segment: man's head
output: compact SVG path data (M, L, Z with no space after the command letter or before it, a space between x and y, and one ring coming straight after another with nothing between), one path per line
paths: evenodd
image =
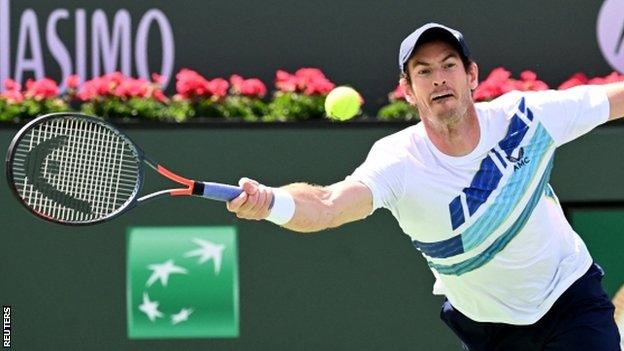
M400 47L399 58L399 67L402 74L407 74L406 64L412 56L417 46L433 41L441 40L451 44L459 54L465 67L468 67L471 61L469 49L462 34L458 31L437 23L427 23L417 29L403 40Z
M399 64L401 72L400 84L405 92L407 101L418 108L423 119L427 118L447 124L452 123L464 116L473 102L471 92L477 85L478 68L470 58L470 53L462 34L457 31L439 24L429 23L419 28L411 34L402 42L399 55Z

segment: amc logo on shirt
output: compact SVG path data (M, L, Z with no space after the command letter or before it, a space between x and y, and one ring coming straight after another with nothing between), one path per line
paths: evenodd
M514 164L514 171L518 170L530 162L530 159L524 155L524 147L519 147L517 155L513 156L514 155L509 155L506 157L508 161Z

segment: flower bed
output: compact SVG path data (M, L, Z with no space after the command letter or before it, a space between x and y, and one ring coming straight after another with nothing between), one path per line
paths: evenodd
M326 96L336 85L318 68L302 68L292 73L281 70L276 71L273 93L269 94L266 85L257 78L245 78L233 74L228 80L221 78L208 79L191 69L182 69L176 75L175 95L167 97L161 87L161 77L155 73L150 80L139 78L127 77L117 71L80 83L80 76L69 76L63 84L63 92L56 82L50 79L28 80L24 87L10 79L4 82L5 91L0 94L0 121L18 122L51 112L77 111L106 118L128 121L143 120L181 122L197 119L233 120L249 122L319 120L326 118L323 105ZM539 79L534 72L524 70L516 80L506 68L499 67L493 70L479 85L473 94L475 101L488 101L512 90L533 91L549 89L548 85ZM400 120L407 121L418 119L418 111L406 102L403 91L398 85L388 96L389 103L378 111L376 119L382 121ZM606 76L589 78L584 73L577 73L558 86L559 90L583 84L604 84L624 80L624 76L614 72Z
M521 72L519 79L513 78L511 72L501 66L492 70L485 80L481 81L477 88L473 93L473 97L475 101L479 102L492 100L506 93L514 90L523 91L537 91L550 89L546 83L538 79L536 73L528 70ZM403 92L398 85L396 89L389 94L389 104L381 108L378 114L378 118L382 120L407 120L418 119L418 111L407 103ZM564 90L576 86L586 84L593 84L598 85L624 81L624 76L615 72L603 77L588 78L585 74L579 72L574 74L568 79L557 87L558 90Z

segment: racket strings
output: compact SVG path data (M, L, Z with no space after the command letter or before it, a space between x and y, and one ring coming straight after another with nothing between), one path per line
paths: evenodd
M91 221L103 218L122 208L137 190L139 179L139 161L134 148L115 132L96 122L74 118L58 118L37 126L24 135L17 146L13 169L14 181L19 194L32 209L41 214L58 220L74 222Z

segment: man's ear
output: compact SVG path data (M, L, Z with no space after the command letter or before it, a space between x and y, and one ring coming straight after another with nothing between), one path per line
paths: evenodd
M400 78L399 84L404 93L405 97L406 100L409 104L414 105L416 100L413 93L411 86L409 82L406 78L402 77L404 78Z
M469 81L469 85L471 90L475 90L477 87L479 82L478 81L478 75L479 69L478 71L478 66L475 62L471 62L468 71Z

